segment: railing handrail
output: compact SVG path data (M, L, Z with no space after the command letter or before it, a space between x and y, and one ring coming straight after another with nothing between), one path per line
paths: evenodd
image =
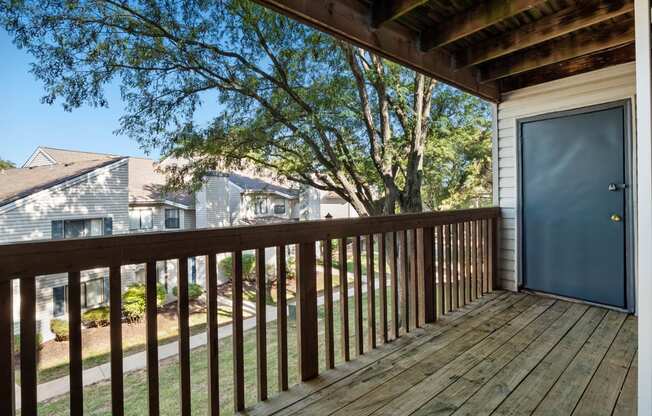
M207 255L219 253L312 242L324 240L427 227L457 222L496 218L501 214L498 207L449 211L340 219L318 220L284 223L171 232L158 232L63 240L41 240L0 245L0 282L17 277L80 271L102 267L119 266L144 263L148 261Z

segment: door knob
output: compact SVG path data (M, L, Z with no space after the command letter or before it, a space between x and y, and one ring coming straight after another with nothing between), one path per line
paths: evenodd
M608 190L612 192L615 192L621 189L623 189L627 188L627 186L626 184L622 184L610 183L608 187Z
M622 221L622 217L620 215L616 214L612 214L611 217L610 217L613 222L618 222Z

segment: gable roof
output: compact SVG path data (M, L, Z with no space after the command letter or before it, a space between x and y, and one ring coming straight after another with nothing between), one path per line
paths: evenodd
M191 207L194 200L192 194L188 192L165 192L166 176L157 169L157 162L149 159L131 157L129 160L129 202L136 204L161 203L169 203L180 204L186 207Z
M78 162L89 161L107 160L116 158L120 156L115 155L99 153L70 150L39 146L26 162L21 166L25 168L41 166L45 164L40 164L35 166L31 164L41 156L50 162L48 165L59 164L66 164Z
M249 177L234 173L229 173L228 177L230 182L241 188L245 192L264 192L275 193L290 199L298 198L298 192L295 190L290 188L277 185L267 182L261 179Z
M0 171L0 181L2 185L0 188L0 207L4 206L35 193L44 190L89 173L95 170L121 160L121 158L103 158L99 160L89 160L67 163L62 163L26 168L17 168Z

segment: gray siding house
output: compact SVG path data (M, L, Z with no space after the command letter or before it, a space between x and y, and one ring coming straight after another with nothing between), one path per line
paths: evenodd
M156 232L320 218L326 215L320 205L321 201L332 203L333 197L316 190L288 187L237 173L212 173L206 176L203 186L195 193L183 192L164 192L166 178L157 168L157 162L148 159L39 147L20 168L0 171L0 245L31 240L78 238L142 232ZM50 320L67 318L67 291L65 274L42 276L37 279L37 317L44 340L51 339ZM89 309L108 303L108 269L85 271L82 276L82 307ZM167 261L157 264L159 280L170 293L176 285L176 261ZM123 289L135 282L144 280L144 265L135 265L124 268ZM203 285L204 267L203 258L189 261L189 274L191 281ZM337 201L332 216L349 216L351 210L344 201ZM19 288L15 287L15 298L19 300ZM16 310L14 316L18 317L19 303L15 302Z

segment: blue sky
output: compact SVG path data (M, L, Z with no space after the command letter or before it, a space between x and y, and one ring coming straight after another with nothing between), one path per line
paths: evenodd
M0 112L0 158L9 160L19 165L27 159L37 146L42 146L134 156L146 156L135 141L125 136L118 136L112 133L119 127L119 118L123 111L123 105L120 99L118 85L112 85L107 91L109 108L82 107L66 113L60 104L41 104L40 100L44 93L42 85L29 71L32 57L14 45L8 33L0 28L0 77L2 84L0 91L0 102L4 104ZM211 115L210 108L203 107L198 117L199 120L209 120ZM155 152L148 157L159 157Z

